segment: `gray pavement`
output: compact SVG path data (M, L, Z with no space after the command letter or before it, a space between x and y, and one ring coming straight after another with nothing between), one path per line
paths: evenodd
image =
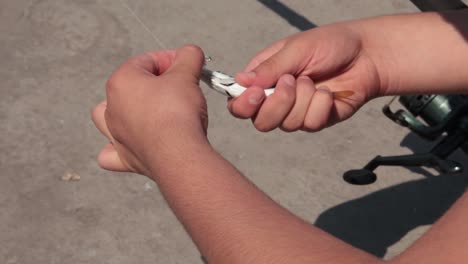
M113 69L130 56L146 50L177 47L186 43L197 43L213 58L212 67L231 73L240 70L251 56L271 42L299 30L265 5L253 0L222 1L208 0L149 1L83 0L0 0L0 151L0 263L113 263L201 263L197 250L166 204L154 183L142 176L112 173L100 170L94 158L106 140L97 132L90 120L90 109L105 97L104 83ZM233 119L226 110L224 98L203 86L209 106L210 122L209 136L214 146L271 197L301 217L348 242L378 256L389 258L398 254L422 234L446 210L463 191L465 175L432 177L402 168L382 168L378 170L379 180L373 185L361 187L348 185L340 179L346 170L360 167L376 154L403 154L415 149L427 149L428 145L383 117L380 108L389 98L374 100L349 121L316 134L275 132L266 134L256 132L249 121ZM409 1L341 0L284 0L285 4L306 18L310 24L321 25L332 22L384 14L412 12L417 10ZM60 180L67 173L80 174L80 181L70 182ZM139 19L147 26L151 34L146 31Z

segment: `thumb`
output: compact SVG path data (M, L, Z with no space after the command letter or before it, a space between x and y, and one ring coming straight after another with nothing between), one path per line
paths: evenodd
M171 66L166 73L175 73L192 76L199 79L203 65L205 60L203 51L200 47L193 45L186 45L176 51L175 57Z
M306 59L304 55L297 51L292 50L287 47L285 47L260 63L255 68L248 72L239 73L235 79L245 86L258 86L264 88L269 88L275 86L280 77L286 74L290 74L295 76L299 74L303 64Z

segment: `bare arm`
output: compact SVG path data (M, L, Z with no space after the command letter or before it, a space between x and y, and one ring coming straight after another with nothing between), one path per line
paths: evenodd
M166 199L209 263L316 263L345 264L364 263L368 264L385 262L371 255L349 245L317 228L297 217L273 201L256 187L228 162L223 158L203 139L193 141L194 136L185 140L167 141L166 147L155 150L150 174L158 184ZM464 195L434 227L408 250L390 262L400 264L429 263L463 263L468 260L468 253L465 249L468 244L468 209L468 196Z
M277 204L252 184L237 170L217 153L206 143L190 143L190 140L182 140L183 146L178 141L170 141L168 149L158 149L152 161L152 175L173 210L210 263L355 263L381 263L378 259L335 238L297 217Z
M370 53L376 64L382 80L382 95L420 94L435 93L468 93L468 10L448 12L436 13L425 13L379 17L350 23L351 27L357 27L362 33L365 45L364 50Z

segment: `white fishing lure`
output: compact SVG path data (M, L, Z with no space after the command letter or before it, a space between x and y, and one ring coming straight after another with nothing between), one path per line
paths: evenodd
M233 77L218 71L214 71L204 68L203 67L202 73L201 80L205 82L209 87L218 92L227 96L232 97L237 97L243 93L247 88L237 83ZM274 88L265 89L266 96L273 94L275 89Z

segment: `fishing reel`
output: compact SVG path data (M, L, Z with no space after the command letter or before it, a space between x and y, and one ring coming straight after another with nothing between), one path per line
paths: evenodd
M433 168L441 173L448 174L454 174L463 172L463 166L455 161L446 158L459 148L468 153L468 95L455 94L453 95L420 95L400 96L399 101L406 110L402 109L394 111L390 107L397 97L395 97L387 104L382 109L385 116L401 126L409 128L413 132L424 139L437 142L433 148L427 153L416 153L411 155L391 156L377 156L361 169L348 171L343 176L344 180L350 184L359 185L365 185L370 184L376 181L377 177L373 170L380 166L423 166Z

